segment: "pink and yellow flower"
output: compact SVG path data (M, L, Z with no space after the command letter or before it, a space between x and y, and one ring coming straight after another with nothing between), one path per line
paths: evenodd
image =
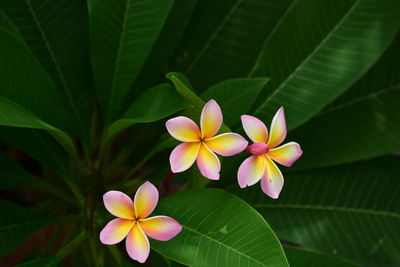
M290 142L279 147L285 138L287 133L284 111L282 106L273 118L269 135L267 129L264 123L258 119L252 116L246 115L241 115L242 124L245 131L248 136L254 143L248 146L246 151L253 154L242 163L238 171L238 179L239 185L242 189L247 186L251 186L261 180L261 186L264 193L274 199L278 198L284 183L283 175L280 170L276 165L274 161L282 165L289 167L301 156L303 152L298 144L294 142Z
M171 136L178 140L183 142L174 149L170 156L170 163L172 172L177 173L182 172L190 168L195 161L202 175L213 180L218 180L221 166L216 153L223 156L231 156L240 153L246 148L248 143L241 135L234 133L225 133L215 136L220 129L222 124L223 118L221 110L219 106L215 100L210 100L205 105L202 111L200 121L200 129L192 119L182 116L171 119L166 122L166 127Z
M175 220L167 216L160 216L148 217L153 211L158 203L159 195L158 191L154 185L147 181L139 187L135 195L134 201L127 195L119 191L109 191L103 195L103 201L106 208L110 213L118 218L111 220L100 233L100 240L103 244L112 245L119 243L126 237L126 250L131 258L143 264L148 257L150 250L150 245L147 236L160 241L167 241L174 237L182 230L182 226Z

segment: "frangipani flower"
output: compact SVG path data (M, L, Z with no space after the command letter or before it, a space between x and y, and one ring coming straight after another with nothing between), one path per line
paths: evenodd
M242 124L245 131L248 136L254 143L248 146L246 151L253 154L242 163L238 171L238 179L239 185L242 189L247 186L251 186L261 180L261 186L264 193L274 199L278 198L284 183L283 175L274 162L278 162L282 165L289 167L301 156L303 152L298 144L294 142L290 142L279 147L285 138L287 133L284 111L282 106L275 115L272 121L269 135L266 127L263 122L253 116L245 115L241 115Z
M172 152L170 156L170 163L172 172L177 173L182 172L190 168L195 161L202 175L213 180L218 180L221 166L218 158L214 153L224 156L231 156L240 153L246 148L248 143L241 135L234 133L225 133L215 136L221 127L223 119L221 109L215 100L210 100L205 105L202 111L200 121L200 129L194 121L186 117L181 116L171 119L166 122L166 127L171 136L180 141L184 142L176 147Z
M103 201L106 208L109 212L118 218L111 220L100 233L100 239L103 244L112 245L119 243L126 237L126 250L131 258L143 264L148 257L150 250L150 245L147 236L160 241L167 241L174 237L182 230L182 226L175 220L167 216L156 216L147 218L153 211L157 205L159 196L158 191L154 185L147 181L139 187L135 195L134 201L127 195L119 191L109 191L103 195Z

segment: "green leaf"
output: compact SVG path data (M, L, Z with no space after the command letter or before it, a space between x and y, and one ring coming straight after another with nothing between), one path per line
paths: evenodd
M147 88L155 85L161 73L163 77L165 70L168 61L173 55L178 44L182 38L185 30L195 8L198 0L193 0L189 1L185 0L174 0L174 3L172 7L161 31L151 51L134 84L134 88Z
M306 0L299 0L294 2L288 11L265 42L262 52L258 58L251 75L271 77L269 88L264 94L265 100L259 103L255 111L256 115L263 119L271 118L279 107L283 105L286 110L287 119L289 128L294 128L304 123L340 94L346 90L367 71L389 45L399 28L400 20L398 13L400 2L396 0L387 0L383 6L380 0L344 0L336 1Z
M151 240L152 248L161 254L183 264L191 266L289 266L279 241L263 218L251 207L236 197L219 189L200 189L181 193L162 199L157 209L157 213L170 216L178 221L183 227L182 232L170 241L166 242Z
M327 267L336 267L338 266L343 267L351 267L362 266L358 264L342 258L336 257L333 255L312 250L304 249L296 247L288 246L284 246L284 250L287 257L291 266L298 267L318 267L322 266Z
M28 110L14 102L0 96L0 126L9 126L26 128L41 129L48 130L53 137L70 153L74 154L76 153L73 142L69 136L64 132L50 125L39 118L34 114Z
M1 237L0 244L0 257L6 256L6 254L14 249L38 230L51 222L51 219L48 217L38 213L31 209L20 206L4 200L0 200L0 210L1 214L0 221L0 233Z
M400 260L398 250L400 243L398 236L400 229L400 195L399 176L400 168L398 156L390 156L369 161L316 170L285 174L285 185L279 200L273 200L269 198L258 189L241 190L238 194L267 218L272 227L280 238L300 245L309 248L330 253L356 261L369 266L395 266Z
M228 126L232 126L240 121L240 115L247 113L253 105L257 97L268 81L268 78L239 78L235 79L227 80L216 84L207 89L201 96L204 101L212 99L216 100L220 105L223 112L224 121Z
M121 118L110 125L108 129L108 139L112 137L119 132L125 129L135 123L147 123L156 121L166 117L183 109L188 106L174 88L168 84L161 84L151 88L146 91L132 104Z
M0 9L0 27L5 29L8 31L20 40L23 40L23 38L17 27L8 17L4 12L4 11Z
M74 131L86 137L89 133L90 121L93 108L93 85L90 66L88 13L86 1L76 0L41 1L5 0L0 2L0 6L17 27L29 49L38 60L41 66L48 74L55 86L64 107L68 113L68 120L71 124ZM44 93L38 95L43 98ZM56 106L59 110L61 105Z
M21 106L40 117L44 121L52 125L57 128L64 129L68 128L66 124L66 114L61 107L60 98L51 81L26 46L7 30L0 28L0 60L1 64L0 71L0 96ZM12 103L2 103L5 107L9 107Z
M13 160L9 156L2 152L0 152L0 175L1 179L0 186L0 190L6 190L14 188L23 185L32 185L38 182L37 178L26 171Z
M65 178L70 179L68 154L63 149L54 139L45 132L39 130L16 128L2 127L0 130L0 136L10 145L18 148L51 169L58 173Z
M35 188L41 191L53 196L73 205L77 205L77 203L69 194L65 192L64 188L54 186L50 183L31 174L9 157L9 156L2 152L0 152L0 174L1 180L0 187L0 191L12 189L21 186L27 186Z
M194 93L194 90L188 79L183 74L175 72L171 72L166 75L167 78L171 80L179 94L183 97L185 101L193 106L192 108L188 108L187 111L188 115L196 121L198 121L200 117L201 112L205 104L205 102L198 96Z
M314 118L291 133L291 138L300 143L305 153L295 168L300 169L325 166L372 158L391 152L400 150L400 117L398 113L398 104L400 100L400 61L392 59L400 58L400 47L397 39L368 73L343 95Z
M106 123L110 123L120 111L120 106L147 58L161 30L173 4L173 0L126 0L122 1L102 0L90 0L88 3L91 23L92 59L93 71L95 82Z
M81 243L87 239L87 234L85 231L81 231L74 236L74 238L61 248L60 248L56 254L43 258L36 259L28 261L18 265L19 266L33 266L31 267L38 266L38 267L45 266L59 266L59 264L62 260L79 246L81 245Z
M59 266L60 260L61 262L61 258L60 256L56 254L57 255L50 256L43 258L31 260L18 265L18 267L53 267Z
M5 126L9 126L26 128L41 129L53 131L57 131L58 129L50 125L42 120L34 114L20 105L6 98L0 96L0 125Z
M179 53L174 62L174 69L183 70L198 91L202 92L208 87L223 80L240 77L246 77L252 68L266 37L269 35L290 4L292 0L200 0L197 5L179 48Z
M54 86L47 75L43 70L24 43L6 29L0 27L0 38L2 41L0 45L0 61L2 65L0 69L0 88L2 88L0 95L0 125L19 127L23 127L49 130L54 137L71 155L76 154L73 142L69 136L60 129L67 129L69 125L65 123L66 117L65 111L60 107L59 96L55 90Z

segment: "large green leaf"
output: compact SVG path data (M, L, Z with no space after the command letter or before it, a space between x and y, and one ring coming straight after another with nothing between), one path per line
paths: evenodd
M0 9L0 27L5 29L7 30L20 40L23 40L23 38L17 27L10 19L3 10Z
M59 128L68 128L68 123L65 122L66 115L59 101L59 96L50 80L24 43L6 29L0 27L0 38L2 41L0 45L0 60L2 64L0 68L0 114L0 125L6 126L23 127L49 130L55 139L60 142L67 151L72 155L74 153L74 146L70 137Z
M219 189L200 189L180 193L161 200L156 212L173 217L183 226L182 232L171 241L163 242L152 240L152 248L163 255L186 265L193 266L289 266L279 241L263 218L251 207L236 197Z
M346 90L366 72L379 57L388 46L399 29L400 19L398 12L400 8L400 2L396 0L387 0L384 5L381 0L343 0L335 1L313 0L297 0L291 7L265 42L262 52L258 58L251 75L271 77L268 89L256 109L254 113L262 119L270 118L282 104L285 108L289 127L294 128L304 123L340 94Z
M61 257L60 256L56 254L56 255L46 257L38 259L31 260L26 262L24 262L18 265L18 267L54 267L59 266L59 262L61 261Z
M172 7L161 31L149 55L147 60L139 73L134 85L134 88L146 88L156 85L161 72L163 77L165 70L168 61L172 56L180 40L181 40L188 23L196 6L197 0L174 0L174 3Z
M247 76L257 57L265 39L273 29L290 4L292 0L201 0L197 5L180 46L178 55L175 59L175 69L185 72L198 91L202 92L211 85L227 79Z
M0 257L4 256L9 252L16 248L17 246L28 238L34 233L38 230L51 222L51 219L48 217L38 213L31 209L20 206L0 199L0 210L1 214L0 221L0 233L1 237L0 242Z
M318 251L304 249L296 247L288 246L284 246L284 250L287 257L291 266L296 267L322 267L320 266L329 267L352 267L361 266L358 264L342 258L336 257L330 254L322 253Z
M400 229L400 188L399 178L400 168L398 155L386 157L363 162L317 170L286 174L283 192L278 200L270 199L257 188L241 190L238 194L260 212L268 221L279 237L306 247L330 253L372 266L396 266L400 261L400 255L398 251L400 240L398 236Z
M54 196L74 205L77 204L73 198L67 193L63 189L65 188L60 189L60 187L54 186L50 183L31 174L27 171L21 166L4 153L0 151L0 191L12 189L21 186L27 186L35 188Z
M102 107L106 123L110 123L120 111L120 106L139 72L143 66L161 30L173 4L173 0L123 0L119 1L111 0L88 0L91 25L92 58L93 72L100 103Z
M59 100L59 96L53 84L38 62L33 56L28 47L16 37L4 28L0 28L0 60L1 64L0 69L0 96L9 100L23 107L27 110L37 115L44 121L58 128L64 129L68 127L66 124L66 115ZM2 102L9 107L11 103ZM7 116L11 114L3 114L3 116Z
M400 60L392 60L400 57L400 47L397 39L369 72L348 91L314 118L294 131L290 136L301 144L305 153L296 168L310 168L337 164L370 158L395 151L400 151L400 118L398 104L400 100Z
M63 149L54 139L45 132L39 130L4 127L0 127L0 137L4 139L8 144L19 149L32 157L51 169L58 173L65 178L70 178L68 154Z
M53 82L61 98L62 103L69 115L68 119L73 125L72 129L79 133L84 135L89 133L90 120L92 112L93 102L93 85L90 67L89 48L88 14L86 1L74 0L41 1L23 0L5 0L0 2L0 7L8 16L11 21L15 24L22 36L24 41L38 60L42 68L44 68ZM43 91L37 95L42 97L46 94ZM19 72L24 72L24 69L20 69ZM59 110L61 106L57 106Z
M192 86L188 79L183 74L174 72L169 72L166 76L174 85L176 89L186 102L193 106L187 110L187 114L195 121L199 121L200 115L205 103L200 97L196 95Z
M9 156L2 152L0 152L0 182L0 190L5 190L13 188L22 185L30 185L34 184L38 182L37 178L26 171L13 160Z
M224 121L228 126L232 126L240 121L240 115L247 113L254 103L257 97L268 81L268 78L239 78L235 79L227 80L216 84L207 89L201 96L204 101L207 101L213 99L217 101L223 111Z
M30 111L26 109L20 105L6 98L0 96L0 125L5 126L9 126L26 128L41 129L53 131L58 129L45 122L37 116Z
M109 126L107 136L110 138L119 132L135 123L145 123L157 121L183 109L188 106L182 98L172 86L168 84L161 84L151 88L144 92L128 109L122 117Z

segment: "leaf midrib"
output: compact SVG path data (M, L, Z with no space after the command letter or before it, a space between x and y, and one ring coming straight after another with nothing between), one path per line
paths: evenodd
M55 161L55 162L58 166L64 173L60 175L63 177L63 178L69 180L70 178L65 176L68 171L65 169L65 165L60 162L59 163L58 157L55 156L52 149L49 149L47 142L43 141L42 137L41 136L35 129L31 129L32 133L37 136L41 143L43 147L44 148L45 148L48 153ZM57 144L58 146L58 143Z
M15 227L34 225L35 225L39 224L43 222L43 223L47 223L47 222L46 218L36 218L38 219L27 221L26 221L18 223L5 225L0 227L0 231L10 230L11 229Z
M79 125L82 130L84 125L79 115L79 113L71 95L69 87L66 82L59 65L57 60L56 59L53 51L47 39L34 11L31 5L31 1L30 0L26 0L27 5L30 12L40 34L45 44L47 49L56 69L65 93L68 99L68 101L71 107L74 114L75 119L77 120Z
M236 249L224 243L223 243L216 239L210 237L200 232L199 232L192 228L187 226L188 225L181 224L183 227L189 231L190 231L208 239L211 241L213 241L227 248L228 249L233 251L241 255L246 257L255 262L264 266L268 266L267 265L248 255L243 253Z
M293 209L315 210L324 211L340 212L353 213L358 213L379 216L383 216L392 217L400 220L400 213L391 212L379 210L364 209L360 208L333 206L314 205L304 204L305 205L299 204L253 204L252 206L257 209L260 208L264 208L269 209L273 208L278 209L286 209L284 208Z
M256 109L254 113L259 113L277 93L281 91L284 86L290 81L299 70L303 68L304 65L308 63L311 59L323 46L331 37L342 25L348 17L353 11L360 2L362 0L356 0L346 13L327 35L321 41L309 55L303 60L299 66L297 66L295 70L283 81L280 84L264 102Z
M111 89L109 95L109 102L107 106L107 110L106 115L108 121L110 115L109 113L111 107L114 103L115 82L116 74L119 69L119 64L121 55L122 45L124 41L125 31L127 18L128 14L128 10L129 10L131 6L130 5L131 1L127 0L126 7L124 14L123 22L122 23L120 35L119 37L118 48L114 66L112 80Z
M319 113L317 116L320 116L346 107L361 102L366 101L372 98L400 89L400 84L396 84L388 88L385 88L371 93L358 98L353 99L347 102L345 102L336 106L334 106Z
M244 90L242 92L244 93L240 94L236 94L231 97L225 101L224 100L224 105L227 106L228 106L232 103L236 102L237 100L242 98L243 94L253 93L255 92L249 92L248 90ZM248 79L253 81L257 80L259 81L263 81L263 85L259 87L264 87L267 83L270 80L267 78L248 78Z
M250 71L247 77L251 77L255 71L257 67L260 56L262 56L264 52L263 49L270 40L275 33L279 28L282 23L288 15L292 9L299 0L293 0L289 7L286 10L282 16L276 24L268 36L263 43L262 47L260 48L262 49L260 53L257 57L254 64L253 68Z
M195 58L188 67L186 73L187 73L191 72L193 68L208 49L217 36L222 30L225 25L236 11L238 7L241 3L244 0L237 0L236 2L231 8L225 17L207 41L201 50L197 55Z

